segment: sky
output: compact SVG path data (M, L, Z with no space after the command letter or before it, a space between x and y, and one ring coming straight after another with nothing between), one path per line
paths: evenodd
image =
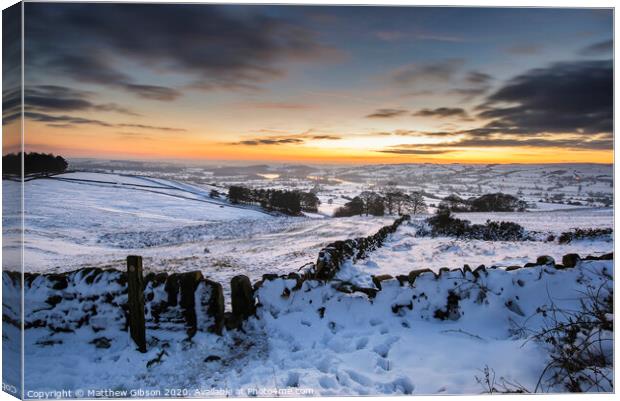
M92 157L122 159L182 159L223 161L264 161L321 163L482 163L613 162L613 15L611 9L379 7L209 5L25 3L25 140L27 151L51 152L69 157ZM20 92L5 88L5 130L20 116L12 101Z

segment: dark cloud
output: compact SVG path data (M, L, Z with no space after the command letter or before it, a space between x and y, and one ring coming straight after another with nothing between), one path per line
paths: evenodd
M258 8L248 8L248 12L233 13L234 9L225 6L180 4L104 4L32 3L26 9L28 14L26 59L30 69L86 82L119 88L149 99L169 101L179 96L180 92L176 89L138 81L127 72L127 61L157 74L183 74L190 80L182 86L205 89L230 88L250 88L261 82L285 75L282 64L292 61L335 57L337 52L318 43L315 34L291 22L258 13Z
M121 85L124 89L137 95L143 98L154 100L165 101L171 101L182 95L181 92L175 89L162 86L153 85L133 84L128 84Z
M595 43L588 46L580 50L579 54L586 56L605 56L610 57L613 53L613 41L612 39L604 41Z
M438 132L430 131L431 132L423 131L412 130L396 129L398 130L390 131L378 132L372 133L372 135L385 136L396 136L419 137L439 137L454 136L455 134L454 132L446 131L436 131Z
M487 98L485 102L477 107L478 112L477 117L489 120L485 125L473 129L449 132L441 131L435 133L407 131L407 135L419 135L445 137L452 137L456 139L441 143L416 145L406 144L393 146L380 151L391 153L407 153L412 150L442 151L457 148L522 147L559 148L582 150L613 150L613 69L611 59L602 61L579 61L555 63L543 68L532 69L510 80ZM433 114L431 109L426 114Z
M451 150L442 150L422 149L418 149L398 147L399 148L391 148L379 150L376 152L387 153L397 154L410 155L430 155L443 154L448 153L453 151Z
M465 59L453 58L434 63L424 64L412 64L401 68L395 71L391 74L391 78L397 85L409 85L415 83L432 81L433 82L445 82L450 80L456 72L460 70L465 63Z
M20 87L21 81L21 56L22 42L21 38L22 28L22 20L21 16L22 4L23 3L19 2L10 7L6 8L2 11L2 69L3 97L4 99L4 92L8 90L13 90Z
M342 137L334 135L315 135L310 137L312 138L310 139L317 140L338 140L342 139Z
M400 109L382 108L384 109L379 109L372 113L366 116L366 118L392 118L402 116L406 114L407 114L407 110Z
M413 113L414 116L427 117L441 118L452 117L457 117L463 119L469 118L467 112L462 108L439 107L434 109L423 109Z
M262 139L258 139L246 140L235 143L237 144L250 146L265 145L272 145L293 144L301 144L305 142L303 139L293 138L280 138L282 139L274 138L266 138Z
M93 93L55 85L36 85L34 86L27 86L24 90L25 111L33 112L35 116L43 116L38 113L64 113L82 111L96 111L113 112L130 116L136 116L140 115L129 109L113 103L99 104L94 103L89 99L93 97ZM10 120L20 117L21 103L21 91L18 90L4 91L3 102L4 116Z
M140 124L136 124L122 123L123 124L119 124L115 125L118 127L125 128L135 128L149 130L153 130L169 132L183 132L187 131L186 129L170 127L156 126Z
M485 73L478 71L472 71L467 74L466 78L465 78L467 82L474 84L487 84L488 82L492 80L492 76L486 73Z
M479 117L492 120L483 129L490 133L513 133L535 135L543 133L577 133L588 135L605 132L613 132L613 68L611 59L605 61L581 61L556 63L544 68L533 69L511 80L488 98L486 102L479 107Z
M25 118L32 121L42 122L51 127L60 128L70 128L81 125L91 125L109 128L133 128L149 130L154 130L168 132L183 132L187 130L180 128L156 126L140 124L124 123L115 124L106 122L101 120L85 118L67 115L52 115L39 112L27 111L23 114ZM12 118L19 118L19 113Z
M466 137L454 141L435 144L404 144L392 146L383 150L392 153L397 153L394 151L405 151L415 147L416 150L423 149L431 151L440 151L455 148L477 148L500 147L532 147L555 148L585 149L594 150L607 150L613 148L613 137L608 137L586 138L575 136L567 138L528 138L524 139L512 137L499 136L483 137Z
M34 121L42 122L54 127L65 127L79 125L94 125L104 127L113 127L114 125L100 120L83 118L79 117L65 115L55 116L47 114L35 112L24 112L24 118Z
M306 132L301 134L285 136L270 136L254 138L237 142L229 143L232 145L244 145L248 146L269 145L283 145L292 144L294 145L303 144L309 141L316 140L339 140L343 138L337 135L325 134L311 134L312 129Z
M24 91L25 109L35 111L58 112L87 111L91 110L114 112L127 115L138 116L138 114L126 108L113 103L101 104L94 104L89 98L94 97L92 93L78 90L62 86L50 85L39 85L35 86L27 86ZM14 96L19 97L19 92Z
M613 148L613 138L603 138L593 139L578 137L574 137L566 139L542 138L534 138L522 139L516 138L490 137L488 138L468 138L443 145L445 147L550 147L580 149L604 150Z

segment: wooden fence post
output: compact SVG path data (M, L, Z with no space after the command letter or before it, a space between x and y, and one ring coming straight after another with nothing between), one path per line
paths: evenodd
M127 259L128 298L128 305L129 309L128 322L131 337L138 347L139 352L146 353L145 315L143 277L142 270L142 256L129 255Z

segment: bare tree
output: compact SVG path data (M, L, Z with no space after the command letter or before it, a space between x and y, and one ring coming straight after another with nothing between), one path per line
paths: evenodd
M416 214L425 213L427 210L427 206L425 202L424 197L422 193L418 191L414 191L409 195L411 208L410 209L412 214Z

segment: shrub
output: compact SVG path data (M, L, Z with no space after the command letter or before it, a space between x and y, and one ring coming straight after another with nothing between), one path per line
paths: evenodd
M526 239L525 230L519 224L512 222L504 222L488 221L484 224L471 224L471 221L456 218L452 216L450 211L446 209L438 209L436 214L426 220L431 229L428 233L421 230L418 235L447 236L460 238L477 239L491 241L517 241Z
M608 392L613 391L613 281L611 276L604 272L600 275L601 285L591 287L580 297L580 308L576 310L560 309L554 304L536 311L545 318L542 328L532 333L531 339L545 344L549 353L549 361L539 378L535 391L553 390L560 386L571 392Z
M577 228L572 231L564 232L559 236L558 241L561 244L568 243L574 240L589 239L598 239L604 237L608 237L612 234L613 230L610 228L603 228L605 229L597 228L583 229Z
M478 197L465 199L453 194L446 197L440 203L439 207L454 212L506 212L523 211L527 208L527 203L512 195L500 193L494 193L483 195Z

